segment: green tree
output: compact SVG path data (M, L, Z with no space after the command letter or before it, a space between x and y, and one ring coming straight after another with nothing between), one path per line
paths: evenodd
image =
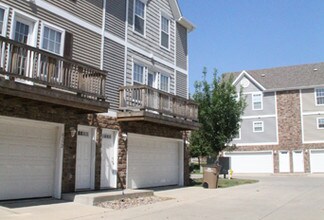
M203 72L203 81L195 81L195 91L193 98L199 105L198 119L201 124L201 126L199 130L193 132L192 137L190 140L194 145L193 146L199 145L201 149L209 149L213 156L217 157L220 152L229 147L228 145L238 133L240 125L241 117L246 106L245 99L242 94L242 89L238 95L236 88L233 84L233 77L217 77L217 70L214 71L212 82L208 83L206 79L207 73L206 67ZM196 140L198 136L200 140Z
M209 147L209 145L205 143L201 133L199 129L198 131L192 132L190 138L189 152L191 157L197 157L198 159L198 164L200 168L201 162L201 158L204 157L209 156L212 151Z

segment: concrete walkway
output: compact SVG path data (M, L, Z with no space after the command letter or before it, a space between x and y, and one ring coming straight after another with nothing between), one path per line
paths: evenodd
M224 189L203 189L199 187L194 187L162 190L154 192L156 196L170 197L175 199L149 205L143 206L117 211L89 206L73 203L58 203L54 200L53 204L37 205L26 207L20 207L16 204L3 206L0 205L0 219L80 219L84 220L97 219L139 219L143 220L150 219L184 219L188 220L193 219L228 219L233 220L237 219L242 220L282 220L324 220L324 175L273 175L269 176L256 176L252 177L244 176L246 178L258 179L261 181L255 184L238 186Z

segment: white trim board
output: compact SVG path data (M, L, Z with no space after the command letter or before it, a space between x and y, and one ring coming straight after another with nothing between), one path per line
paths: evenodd
M242 116L241 119L254 119L269 118L276 118L276 115L256 115L254 116Z
M233 83L233 85L236 85L239 80L244 76L245 76L251 81L257 85L262 91L263 91L267 90L258 82L249 74L244 70L240 73L240 74L235 80Z

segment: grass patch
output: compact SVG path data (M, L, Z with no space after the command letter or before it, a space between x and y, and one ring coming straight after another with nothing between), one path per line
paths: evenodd
M218 183L218 187L221 188L233 187L234 186L246 184L251 184L259 182L258 180L244 179L237 179L235 178L231 179L227 179L219 178ZM204 179L196 179L192 180L192 185L195 186L202 186L203 181L202 180Z

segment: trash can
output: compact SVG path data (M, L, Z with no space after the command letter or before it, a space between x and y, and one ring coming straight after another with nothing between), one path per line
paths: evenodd
M214 165L208 165L204 166L203 173L203 187L206 188L217 188L218 184L218 176L221 168L222 167L216 164L212 164Z

